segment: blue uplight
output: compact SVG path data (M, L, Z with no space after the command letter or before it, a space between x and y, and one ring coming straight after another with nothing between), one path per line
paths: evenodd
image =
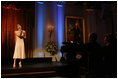
M62 53L60 52L57 54L61 57L62 57Z
M44 53L43 52L39 52L38 55L39 57L43 57L44 55Z
M63 7L63 5L56 5L59 7Z
M36 3L40 4L44 4L44 2L40 1Z
M40 2L35 3L37 4L37 8L35 12L37 13L35 13L37 17L36 21L37 27L37 38L38 40L37 41L39 50L40 49L41 49L43 45L43 29L44 19L42 18L44 18L43 5L42 4L44 3Z
M64 10L63 6L59 7L58 5L58 48L60 49L62 45L63 39L64 29L63 31L64 27Z

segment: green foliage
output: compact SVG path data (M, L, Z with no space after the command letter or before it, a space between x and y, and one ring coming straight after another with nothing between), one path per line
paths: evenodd
M50 42L49 41L45 47L45 50L53 55L55 55L57 53L58 49L57 44L56 46L55 42L51 41Z

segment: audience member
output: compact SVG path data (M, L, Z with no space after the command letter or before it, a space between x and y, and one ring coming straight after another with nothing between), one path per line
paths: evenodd
M103 49L104 53L104 73L106 76L107 77L117 77L117 42L116 37L112 34L106 34L104 38L104 41L105 45Z
M95 33L91 33L89 37L89 43L88 44L85 44L85 49L88 55L88 70L89 70L89 75L90 77L96 77L99 73L100 72L100 67L101 67L101 57L102 57L102 52L101 49L103 48L98 44L96 40L97 40L97 34ZM90 76L91 75L91 76Z

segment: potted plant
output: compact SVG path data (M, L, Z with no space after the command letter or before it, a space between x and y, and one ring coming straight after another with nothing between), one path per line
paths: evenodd
M51 40L52 34L54 31L54 27L50 25L49 25L47 29L48 29L49 35L49 37L50 41L46 44L45 49L45 50L51 54L51 55L55 55L57 53L58 49L58 48L54 41Z

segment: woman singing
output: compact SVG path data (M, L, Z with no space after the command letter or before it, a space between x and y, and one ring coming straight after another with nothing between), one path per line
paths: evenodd
M16 66L16 59L20 59L19 64L19 68L21 68L22 67L21 60L25 58L25 49L24 42L24 38L26 38L26 32L23 30L22 29L21 25L17 24L17 31L15 31L16 38L16 42L15 47L13 58L14 59L13 68L17 67Z

